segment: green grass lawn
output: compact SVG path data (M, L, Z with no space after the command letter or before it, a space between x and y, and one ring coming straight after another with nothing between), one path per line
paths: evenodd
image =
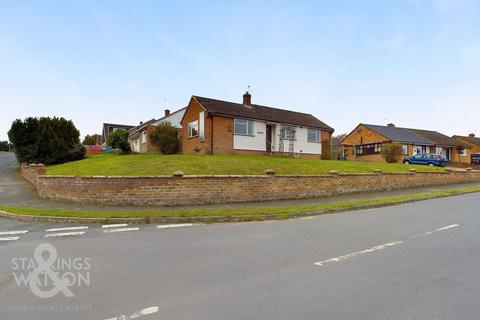
M182 171L187 175L262 175L266 169L274 169L278 175L314 175L325 174L332 170L344 173L367 173L379 168L387 172L406 172L411 168L415 168L420 171L437 171L442 169L425 166L410 166L402 164L392 164L369 162L321 160L317 159L298 159L274 156L249 156L215 155L211 156L193 155L174 155L142 154L122 155L101 154L89 156L83 160L47 167L47 174L53 175L170 175L176 171Z

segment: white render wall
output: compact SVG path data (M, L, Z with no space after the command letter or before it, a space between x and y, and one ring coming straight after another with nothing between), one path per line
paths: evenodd
M266 151L266 124L263 122L253 121L253 136L241 135L234 135L234 149L243 150Z
M295 127L296 133L296 140L293 142L294 146L294 153L303 153L316 154L321 155L321 143L307 142L308 134L308 128L304 127ZM274 139L275 151L280 152L289 152L289 148L290 140L284 140L283 145L283 150L280 149L280 134L281 124L276 124L274 129L275 135Z
M234 149L241 150L266 151L266 122L254 121L254 125L253 136L234 135ZM297 153L321 154L321 143L313 143L307 141L308 135L308 128L302 127L296 127L296 139L294 142L294 152ZM281 124L275 123L277 124L272 124L272 151L277 152L289 152L289 140L284 140L284 146L283 150L280 150L280 134Z
M177 128L181 128L181 123L180 123L186 111L186 108L185 108L171 114L168 116L160 119L153 124L153 125L158 126L159 124L168 122L173 126Z
M131 145L133 153L134 152L140 152L141 138L140 134L139 136L133 139L131 138L129 138L129 141Z

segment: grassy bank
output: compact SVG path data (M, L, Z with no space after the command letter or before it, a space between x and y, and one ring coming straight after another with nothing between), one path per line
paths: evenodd
M170 218L174 217L183 218L191 218L195 217L212 218L209 221L213 222L218 221L236 221L238 217L242 220L283 219L303 214L322 214L340 211L357 209L375 206L392 205L412 201L450 196L474 192L480 192L480 186L469 187L447 190L441 190L428 193L423 193L364 199L350 200L326 203L312 204L289 206L278 206L255 208L235 208L225 209L221 208L211 209L167 210L156 209L132 211L97 211L54 209L45 209L21 207L4 206L0 205L0 210L12 213L40 216L68 217L89 218L144 218L148 219L159 218ZM241 219L242 216L249 217L245 219Z
M91 155L83 160L47 167L47 174L52 175L123 175L127 176L136 175L170 175L176 171L182 171L188 175L259 175L264 174L265 169L272 169L281 175L316 175L327 174L331 169L344 173L364 173L371 172L376 169L380 169L386 172L404 172L413 167L420 171L437 171L442 169L425 166L409 166L401 164L394 164L352 161L341 161L310 159L300 159L272 156L226 156L216 155L212 156L190 155L173 155L141 154L123 155L102 154L98 155Z

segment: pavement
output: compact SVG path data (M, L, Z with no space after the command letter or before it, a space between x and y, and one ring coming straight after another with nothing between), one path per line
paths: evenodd
M146 224L127 231L128 226L101 227L76 225L76 230L59 230L62 226L26 223L0 219L0 237L19 237L14 240L0 241L0 319L115 319L206 319L210 320L221 319L289 319L480 319L480 224L479 213L480 193L411 203L399 206L280 221L161 227ZM17 284L17 278L31 276L28 282ZM83 281L65 283L57 279L79 279ZM125 231L107 232L117 228ZM50 261L51 254L58 257Z

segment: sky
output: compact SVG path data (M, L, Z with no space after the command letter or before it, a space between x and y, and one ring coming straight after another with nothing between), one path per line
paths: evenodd
M162 117L165 108L174 110L187 106L192 94L241 103L244 91L250 86L252 103L310 113L335 128L335 134L348 133L359 123L383 124L392 123L398 126L436 130L449 135L480 134L480 1L473 0L283 1L184 1L102 0L16 1L0 0L0 140L5 140L12 121L31 116L61 116L74 121L82 136L101 132L103 122L137 125L141 121Z

